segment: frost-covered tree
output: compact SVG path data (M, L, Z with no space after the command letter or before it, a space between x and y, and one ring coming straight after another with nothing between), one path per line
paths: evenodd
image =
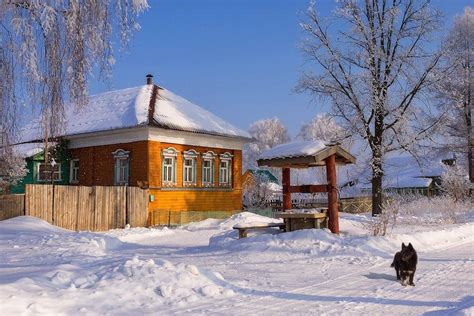
M326 114L317 114L312 120L307 123L302 125L298 134L297 138L305 141L316 140L320 140L328 142L338 142L342 143L348 136L344 129L336 123L335 119L329 115L325 113Z
M64 98L68 97L79 106L85 104L87 93L87 81L93 70L97 70L101 79L107 78L114 62L112 47L113 40L118 39L125 46L133 31L138 29L136 16L148 8L147 0L0 0L0 117L4 130L8 136L6 141L10 142L15 129L14 125L19 103L38 104L41 110L45 139L59 135L64 111Z
M443 172L441 176L441 191L452 198L456 202L462 201L467 199L469 194L469 180L467 176L467 170L457 164L453 166L444 166Z
M286 126L277 118L273 118L269 119L265 119L254 122L249 129L249 133L255 140L255 142L244 145L244 170L254 168L256 167L257 160L261 153L277 145L289 142L290 138Z
M10 185L14 185L26 175L27 171L26 165L26 161L21 157L15 153L11 147L4 147L0 149L0 192L5 192Z
M472 97L474 94L474 9L471 7L466 7L463 14L456 17L454 21L454 25L447 37L445 44L445 49L446 53L443 60L447 66L439 72L440 81L438 86L436 86L436 90L441 98L441 110L447 113L446 118L446 122L443 135L448 137L445 143L446 149L459 154L467 158L469 169L469 173L470 183L474 182L474 158L472 120L473 102Z
M382 206L382 188L384 155L389 152L402 149L414 153L417 148L416 143L429 135L431 130L440 120L426 124L424 118L426 102L424 93L434 82L433 72L438 65L441 53L428 43L432 38L432 34L439 29L440 13L432 8L429 0L339 0L331 19L318 16L315 5L311 4L307 12L307 18L301 25L306 35L302 48L309 62L317 65L316 72L307 71L302 74L298 87L300 91L310 92L316 96L327 98L332 104L333 112L350 132L364 140L371 152L372 192L373 215L381 214Z

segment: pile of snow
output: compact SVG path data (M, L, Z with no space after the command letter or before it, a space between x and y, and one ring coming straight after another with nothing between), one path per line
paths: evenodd
M349 222L354 217L359 217L359 223L350 228L359 235L343 235L339 236L332 234L328 229L312 229L302 230L281 234L263 234L252 236L242 239L237 239L237 233L229 230L217 234L211 237L209 243L211 247L221 248L234 251L245 251L258 252L262 251L287 252L294 254L301 253L326 256L343 254L347 255L360 256L377 254L384 257L391 256L400 246L402 242L411 242L415 247L425 251L440 249L468 242L474 242L474 236L472 232L474 228L474 223L468 223L461 225L433 228L429 231L422 231L407 233L400 233L389 236L369 236L360 234L364 216L349 215L344 217L341 223ZM265 217L249 213L241 213L228 220L233 224L244 223L254 223L255 216L263 222ZM271 222L272 218L266 218L266 222Z
M175 234L175 231L168 228L169 227L156 228L152 227L150 228L139 227L135 228L115 229L103 233L108 236L112 236L117 238L123 242L132 243L147 244L147 242L152 241L161 237Z
M74 257L78 254L95 257L105 256L110 251L122 248L124 244L118 239L104 235L85 232L77 233L51 225L45 221L34 217L26 216L21 216L0 222L0 240L7 240L16 251L27 251L27 249L38 249L41 247L49 251L44 255L53 256L58 255L62 257ZM69 247L72 243L75 247Z
M327 147L324 141L318 140L313 140L311 141L300 141L288 143L276 146L264 152L260 155L259 159L289 158L303 156L314 155Z
M105 233L73 232L53 226L42 220L31 217L19 217L0 222L0 248L4 259L0 261L4 272L0 274L2 313L11 315L25 313L69 314L84 313L118 313L128 314L138 310L149 313L156 312L156 307L166 305L180 305L198 301L205 298L228 297L234 294L232 290L226 287L224 278L218 273L199 268L191 264L177 263L145 254L136 255L134 249L140 245L124 243L112 235L120 236L124 241L135 240L138 236L152 238L169 234L169 229L158 230L134 229L123 230L120 234L118 230ZM127 232L132 232L127 239Z
M283 223L280 219L271 218L259 215L254 213L248 212L243 212L236 214L218 224L218 228L222 230L231 230L234 226L238 225L242 227L243 226L258 226L273 223Z

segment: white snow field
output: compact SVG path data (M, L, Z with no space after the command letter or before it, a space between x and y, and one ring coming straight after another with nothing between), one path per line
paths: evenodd
M239 240L231 227L235 224L276 221L250 213L240 213L227 220L207 220L176 229L148 229L144 228L116 230L103 233L73 232L54 227L36 218L20 217L0 222L0 315L141 315L145 314L168 315L180 314L199 315L397 315L474 315L474 221L472 215L465 223L440 226L406 226L395 229L389 237L368 237L362 227L367 219L366 215L341 214L342 236L335 236L324 230L308 230L277 234L270 231ZM404 287L396 282L394 270L390 266L394 254L400 247L402 241L412 243L418 252L419 258L414 287Z

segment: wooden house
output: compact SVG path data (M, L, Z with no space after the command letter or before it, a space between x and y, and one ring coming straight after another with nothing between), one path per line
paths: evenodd
M74 185L129 186L148 187L150 194L149 211L233 211L242 209L241 175L242 171L242 148L244 143L251 141L250 135L204 109L162 87L152 83L152 75L147 75L147 85L104 93L90 97L88 105L83 109L77 110L72 107L67 107L66 120L66 129L62 138L67 139L69 151L68 164L69 183ZM22 142L38 140L41 133L38 119L34 118L21 131Z

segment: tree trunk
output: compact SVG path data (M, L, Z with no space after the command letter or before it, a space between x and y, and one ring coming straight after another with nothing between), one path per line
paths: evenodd
M376 111L374 129L374 136L372 140L372 162L371 160L372 168L372 216L378 216L382 211L382 186L383 174L382 157L383 149L382 151L383 128L383 115L381 110L382 106L378 105Z
M372 184L372 216L378 216L382 211L382 173L373 171Z

